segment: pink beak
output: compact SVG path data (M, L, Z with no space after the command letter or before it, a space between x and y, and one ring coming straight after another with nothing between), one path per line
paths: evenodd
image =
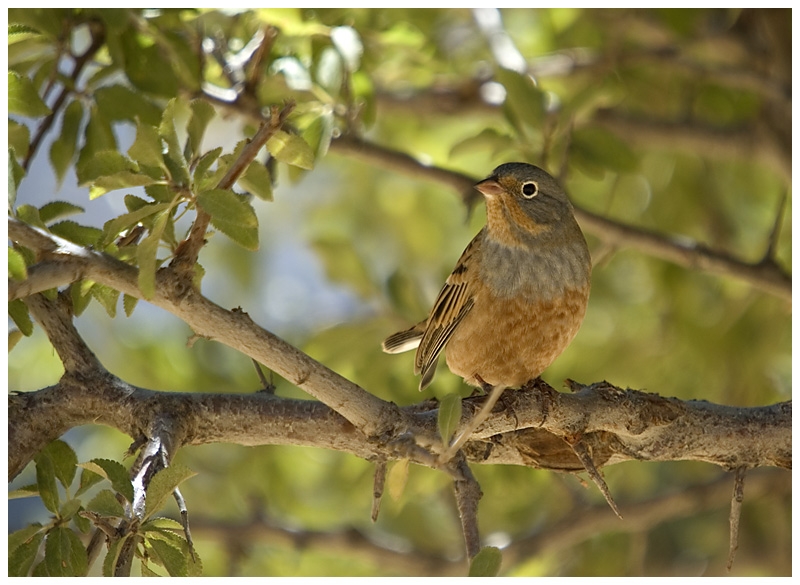
M500 196L504 191L503 187L497 182L495 178L491 177L476 184L475 188L485 196L491 198Z

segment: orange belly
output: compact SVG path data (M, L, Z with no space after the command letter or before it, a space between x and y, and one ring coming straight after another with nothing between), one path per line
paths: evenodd
M588 287L568 290L557 300L535 302L501 299L490 296L485 289L471 310L455 330L445 349L446 361L451 372L462 377L469 385L482 386L480 379L493 386L518 387L540 375L566 348L578 332L585 314L589 292Z

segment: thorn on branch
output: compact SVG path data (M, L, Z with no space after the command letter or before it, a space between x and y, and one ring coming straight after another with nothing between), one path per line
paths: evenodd
M377 521L378 516L386 479L387 465L386 461L377 461L375 464L375 469L373 491L373 500L371 514L371 519L373 523Z
M621 519L623 518L618 508L602 475L596 467L592 458L581 436L570 438L565 438L565 440L572 448L575 454L581 462L590 478L598 488L615 514Z
M733 496L732 497L730 515L730 538L729 553L727 565L727 569L730 573L738 548L739 532L739 527L743 498L744 481L746 473L746 467L738 467L735 471Z

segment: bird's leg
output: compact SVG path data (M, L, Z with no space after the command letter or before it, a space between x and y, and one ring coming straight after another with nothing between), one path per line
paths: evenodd
M473 433L489 416L494 406L507 386L501 385L493 386L487 383L477 374L476 378L481 384L481 388L489 395L480 410L473 416L459 435L445 451L440 458L440 463L444 463L450 460L469 439Z

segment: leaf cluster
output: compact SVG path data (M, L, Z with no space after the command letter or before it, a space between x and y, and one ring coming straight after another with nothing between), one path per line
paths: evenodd
M160 566L171 576L201 575L202 566L183 534L180 524L170 519L156 516L176 488L194 474L179 464L159 471L153 478L146 493L146 510L141 520L132 523L131 511L134 493L128 470L115 460L95 459L79 464L74 450L62 441L58 440L49 444L35 459L36 483L21 487L9 494L10 498L39 496L47 509L53 515L47 524L35 523L9 535L9 576L86 576L91 568L90 554L95 555L100 551L88 551L81 536L97 531L103 536L101 540L92 539L94 548L107 541L107 551L102 564L102 575L109 576L117 575L117 560L123 547L135 547L135 557L140 560L143 574L158 575L152 565Z

